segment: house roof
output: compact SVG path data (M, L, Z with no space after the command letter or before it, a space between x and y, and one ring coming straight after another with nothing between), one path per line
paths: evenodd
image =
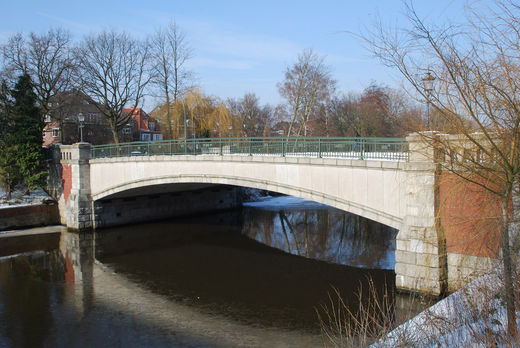
M133 110L133 115L132 119L135 120L137 127L138 131L145 132L159 132L160 128L157 122L145 112L142 108L137 108L131 107L123 109L123 112L127 113L131 113ZM153 131L149 127L149 122L155 122L155 128Z

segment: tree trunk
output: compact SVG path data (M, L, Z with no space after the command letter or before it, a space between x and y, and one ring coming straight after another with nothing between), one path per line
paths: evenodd
M502 224L501 228L502 240L502 251L503 273L503 277L505 294L507 318L507 330L508 336L512 339L515 344L518 340L518 331L516 323L515 296L513 278L513 266L511 255L509 228L510 227L509 220L509 197L505 196L501 201Z
M117 131L115 126L111 124L111 129L113 136L114 142L115 144L119 144L119 139Z
M172 121L171 110L170 99L168 91L166 91L166 96L167 114L168 131L168 135L169 139L174 139L173 131L172 126Z
M514 259L518 260L520 249L520 177L518 176L513 180L512 199L512 212L511 219L509 224L510 243L513 256L514 254Z

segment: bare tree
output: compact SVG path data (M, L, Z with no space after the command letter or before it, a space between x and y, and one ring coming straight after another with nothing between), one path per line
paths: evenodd
M85 37L78 50L78 57L80 64L83 90L99 105L99 110L107 119L112 131L114 142L119 143L118 132L127 125L133 116L134 111L142 100L144 95L145 89L151 79L148 69L148 56L149 45L145 42L134 39L124 32L117 32L113 31L102 31L99 35ZM131 112L123 113L123 108L131 106Z
M299 127L297 134L307 136L307 122L309 118L317 109L319 105L329 99L335 91L336 81L332 79L329 67L324 64L324 57L321 57L314 53L312 49L305 49L298 57L298 61L292 66L287 68L284 81L278 84L278 89L281 96L286 99L288 108L288 113L291 119L288 131L288 136L292 135L294 125L298 121Z
M247 93L241 98L236 100L230 98L227 102L228 107L234 115L238 117L242 126L242 130L248 137L256 137L263 136L267 126L269 128L272 117L272 109L268 105L260 106L258 97L253 93Z
M353 136L358 135L367 137L371 136L382 137L401 137L413 132L424 130L421 108L405 94L396 90L372 84L360 94L352 94L332 98L328 105L328 118L330 133L335 136Z
M399 71L413 91L426 100L439 118L444 119L449 131L459 135L450 137L428 132L423 133L424 141L438 149L445 156L438 161L439 166L468 182L492 193L501 201L501 243L504 284L508 324L508 334L517 343L518 337L516 321L514 283L513 276L515 267L511 257L512 243L518 240L520 221L520 57L520 33L519 29L520 5L512 0L495 0L486 9L469 8L467 24L438 27L428 24L418 16L411 3L407 3L406 7L410 28L397 30L387 29L380 21L364 38L370 50L385 64ZM428 72L435 77L435 86L427 88L423 83L424 77Z
M190 87L192 72L187 69L186 64L189 59L193 56L193 52L186 40L185 35L174 20L165 28L161 28L157 30L151 41L151 51L153 70L153 84L158 87L160 96L164 98L165 104L169 106L166 110L166 122L169 139L174 137L174 123L178 123L178 117L173 116L175 109L173 106L177 101L179 95Z
M28 37L24 37L21 32L10 37L6 45L4 45L2 51L7 70L12 79L16 76L23 74L29 75L32 79L40 107L42 115L47 115L51 110L50 101L54 96L71 88L75 82L74 78L77 65L72 52L72 48L71 37L68 31L61 29L51 29L43 34L30 33Z

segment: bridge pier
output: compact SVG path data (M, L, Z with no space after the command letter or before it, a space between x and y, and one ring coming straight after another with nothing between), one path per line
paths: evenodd
M62 224L67 226L71 230L79 231L84 230L89 230L92 226L92 203L90 187L90 166L89 162L91 150L91 145L87 143L79 143L71 145L60 145L60 157L62 181L62 193L59 199L59 203L60 219Z

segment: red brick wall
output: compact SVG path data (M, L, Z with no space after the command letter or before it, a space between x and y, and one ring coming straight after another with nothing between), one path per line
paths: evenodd
M500 244L500 201L496 196L478 185L469 182L451 173L442 173L440 181L440 216L442 226L446 235L448 252L469 255L487 257L497 257Z
M62 166L62 173L63 193L66 204L71 191L72 185L72 169L71 165L67 165L65 164L63 165Z

